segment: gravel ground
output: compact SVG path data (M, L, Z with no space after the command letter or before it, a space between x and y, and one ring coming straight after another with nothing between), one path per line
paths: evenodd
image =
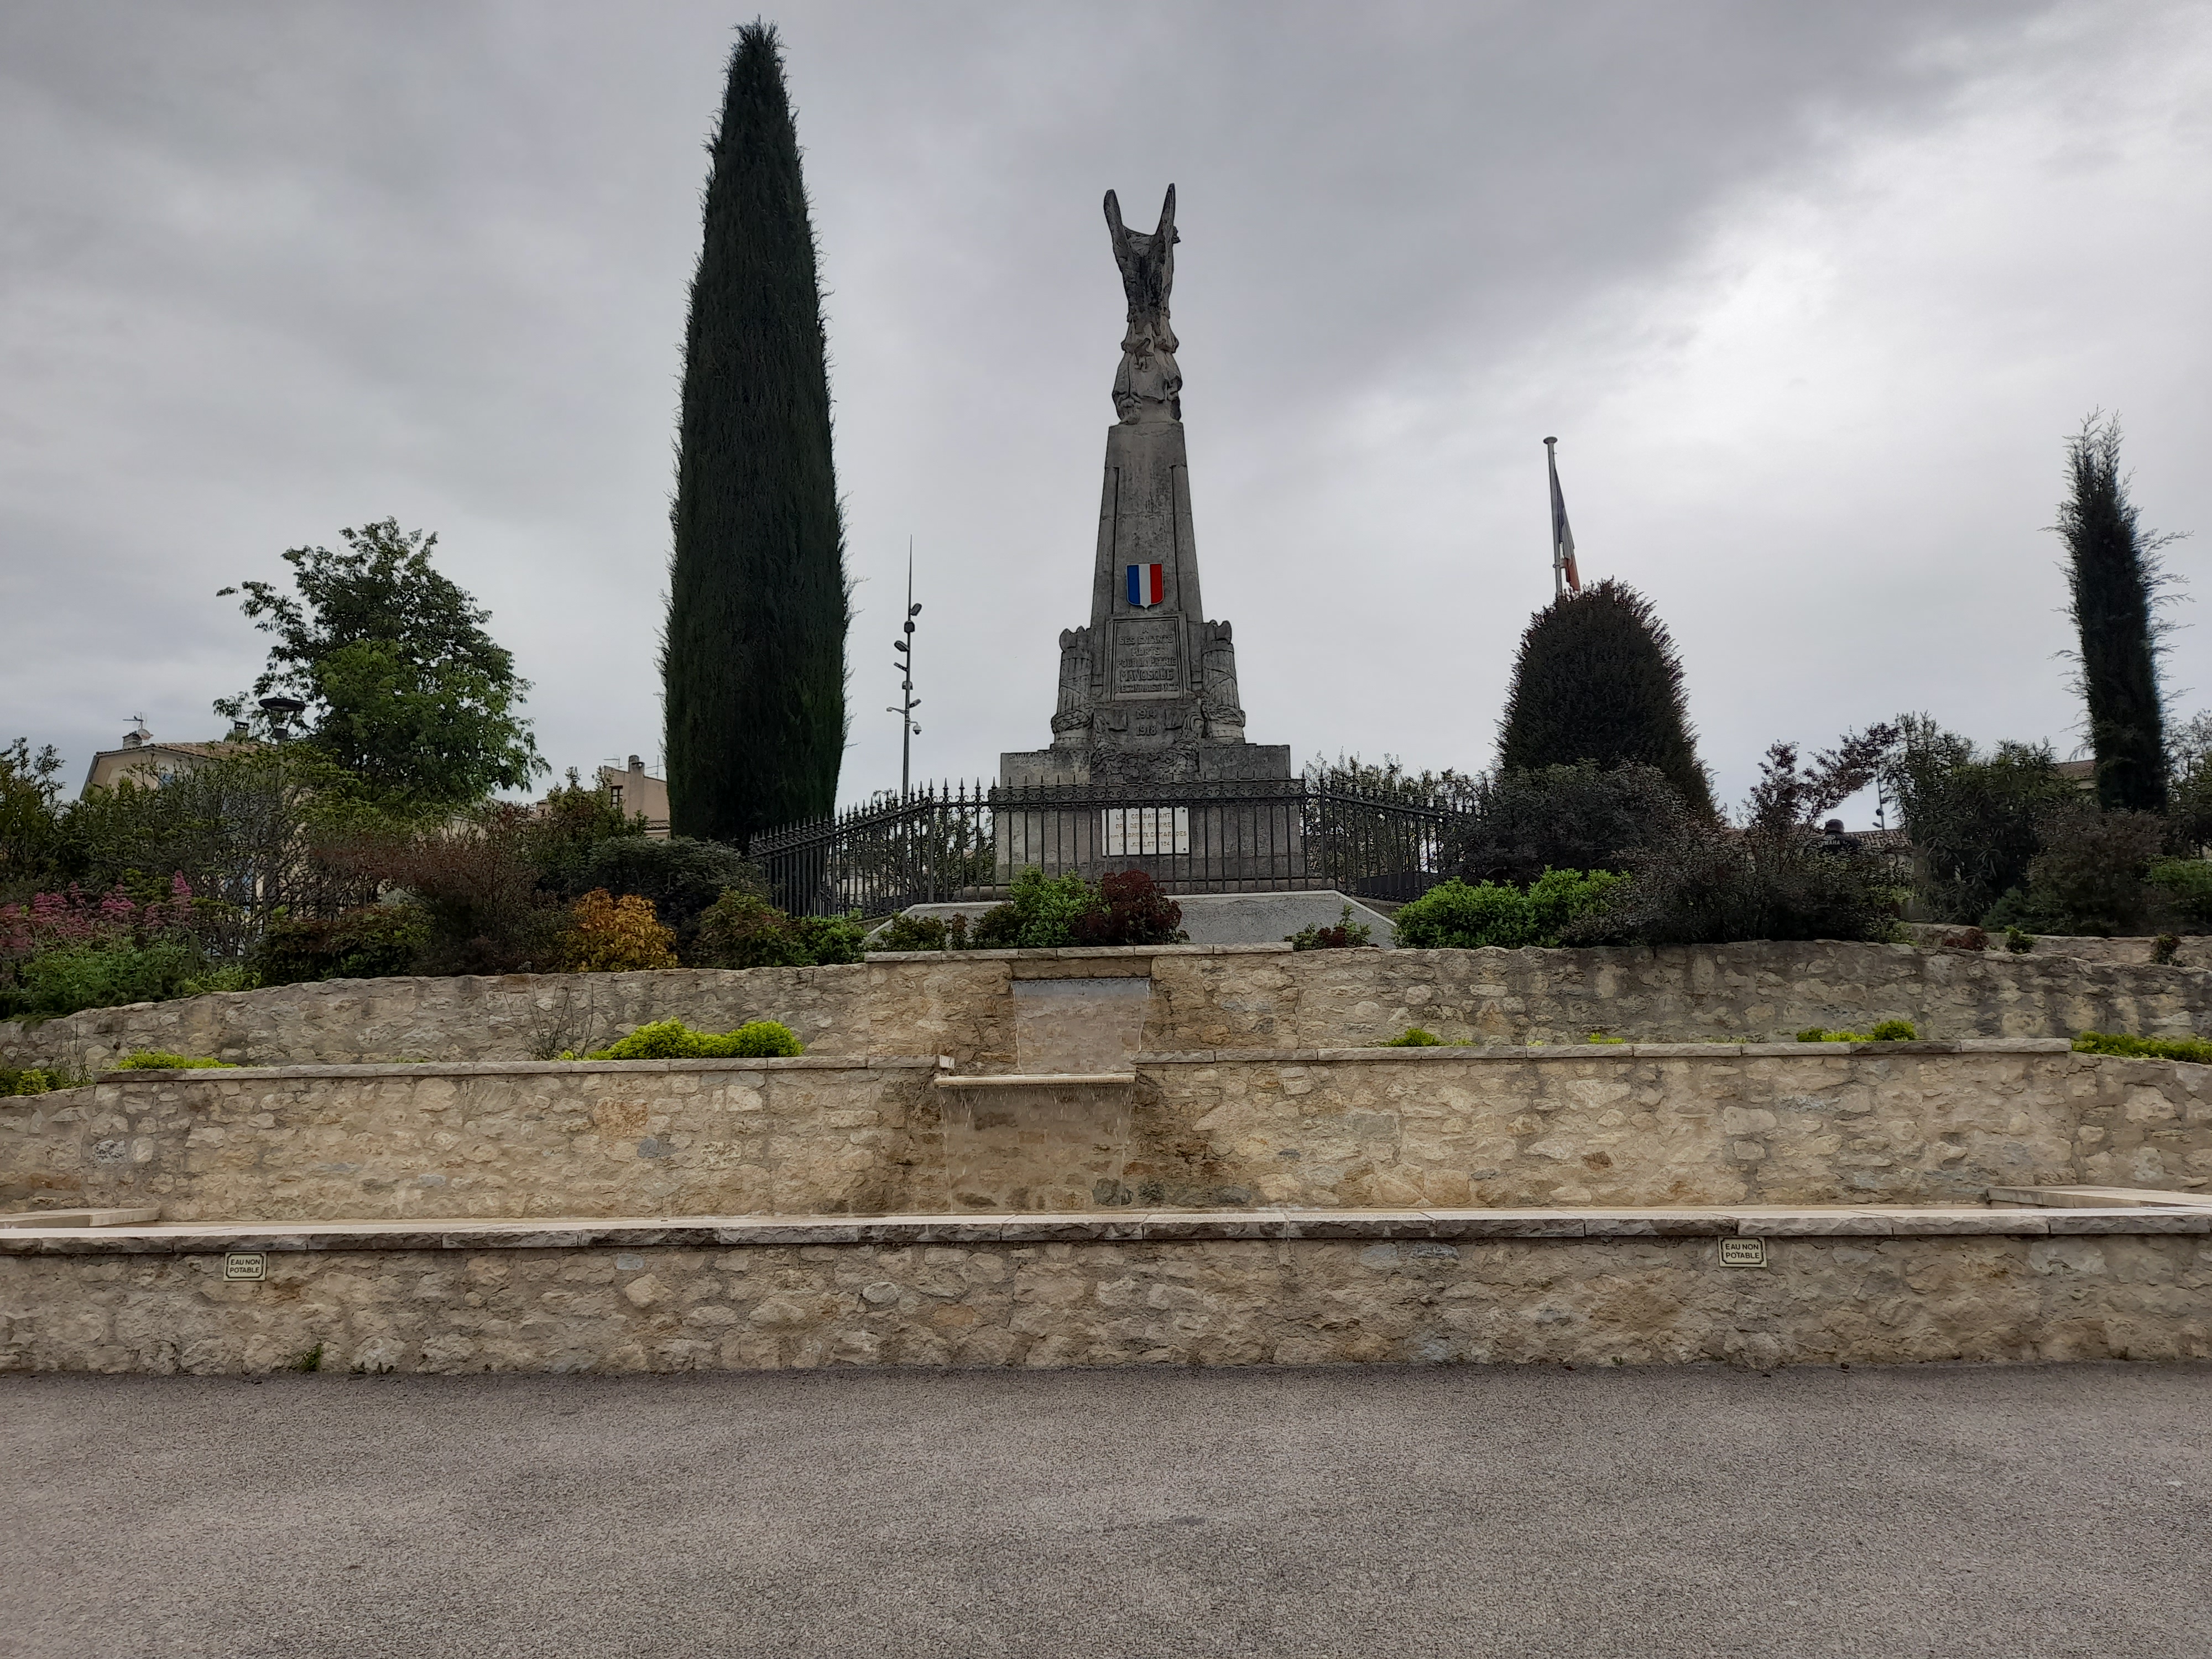
M901 1371L614 1377L0 1378L0 1502L10 1524L0 1578L0 1652L10 1656L623 1655L1516 1656L2191 1656L2212 1654L2212 1366L2073 1366L1838 1370L1366 1369L1023 1373Z

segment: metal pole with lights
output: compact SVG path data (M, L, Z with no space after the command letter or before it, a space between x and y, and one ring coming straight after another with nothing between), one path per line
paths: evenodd
M888 707L886 710L900 716L902 723L902 780L900 797L902 801L910 796L910 738L920 733L919 725L914 722L911 716L920 700L914 696L912 640L916 626L914 619L923 607L913 601L913 547L910 537L907 589L907 609L902 626L903 637L893 642L894 649L901 654L895 665L901 674L902 705Z

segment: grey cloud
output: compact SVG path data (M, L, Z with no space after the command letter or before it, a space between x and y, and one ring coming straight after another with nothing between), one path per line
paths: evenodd
M1735 796L1767 736L1808 738L1923 701L1991 736L2062 734L2049 630L2008 651L1963 609L1995 592L2003 629L2041 628L2057 594L2008 611L2052 551L2030 539L2056 486L2056 433L2084 408L2124 396L2154 517L2202 524L2204 486L2171 464L2205 435L2190 377L2139 374L2135 325L2083 319L2080 354L2039 371L1972 359L1921 419L1941 451L1910 477L1856 439L1779 477L1748 453L1783 433L1739 430L1691 447L1632 391L1676 373L1702 325L1683 314L1729 279L1712 250L1771 192L1844 212L1869 186L1844 164L1869 143L1935 144L1999 68L2018 73L2061 143L2107 146L2122 112L2069 90L2128 44L2081 30L2074 9L1989 4L1778 7L1749 4L1183 8L807 5L781 14L828 282L841 469L859 591L848 796L896 778L884 658L908 534L921 555L924 769L974 774L1046 735L1056 632L1082 611L1121 303L1097 205L1109 185L1138 204L1178 183L1185 235L1176 296L1208 595L1237 624L1255 739L1480 764L1519 625L1547 595L1539 436L1565 427L1570 496L1597 556L1652 587L1683 639L1710 755ZM0 603L18 623L0 673L0 732L58 740L77 764L142 707L170 735L211 728L207 702L251 676L258 640L212 589L386 512L430 527L531 674L544 748L562 765L658 746L655 673L673 401L704 155L732 17L701 6L50 6L10 8L0 40ZM2202 240L2206 210L2182 183L2203 138L2177 129L2117 162L2155 212ZM1975 667L1962 674L1899 594L1893 559L1928 570ZM2199 307L2167 320L2168 359L2203 366ZM1993 380L2018 374L2017 428L1991 435ZM2023 269L1986 305L2045 304L2044 277ZM1828 386L1807 393L1801 430L1844 422ZM2132 14L2201 54L2181 7ZM1872 580L1836 593L1833 562L1869 547ZM2011 512L1963 550L1953 514ZM1842 504L1813 524L1793 504L1833 492ZM1746 558L1757 548L1762 605L1747 602Z

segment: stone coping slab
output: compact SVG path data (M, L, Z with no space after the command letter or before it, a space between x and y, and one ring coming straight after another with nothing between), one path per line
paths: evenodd
M1435 1060L1584 1060L1721 1058L1823 1058L1856 1055L2049 1054L2073 1052L2069 1038L1976 1038L1947 1042L1717 1043L1632 1043L1325 1048L1277 1049L1231 1048L1139 1053L1133 1062L1139 1066L1204 1064L1376 1061L1407 1063Z
M1132 1072L1090 1073L1012 1073L975 1075L940 1074L934 1081L939 1089L967 1090L1001 1088L1127 1085L1135 1083L1136 1073Z
M82 1208L20 1212L0 1214L0 1231L23 1228L95 1228L145 1224L158 1222L161 1212L158 1206L118 1208Z
M2106 1208L2125 1206L2160 1208L2186 1207L2212 1207L2212 1193L2078 1185L2033 1188L1992 1186L1987 1194L1991 1202L2063 1208Z
M1131 1060L1134 1066L1376 1062L1401 1063L1449 1060L1540 1061L1982 1054L2052 1054L2073 1052L2066 1038L1976 1038L1947 1042L1820 1043L1652 1043L1263 1048L1242 1048L1139 1053ZM619 1060L524 1060L344 1063L166 1069L141 1067L103 1072L95 1079L103 1085L145 1080L207 1084L264 1079L517 1076L601 1073L637 1074L759 1071L948 1070L945 1059L935 1054ZM961 1087L1131 1080L1128 1074L969 1074L953 1083ZM2122 1056L2083 1055L2087 1060L2126 1060ZM1193 949L1256 949L1261 947L1174 947Z
M869 963L892 963L941 961L951 962L1036 962L1060 963L1094 960L1121 962L1158 957L1194 957L1290 953L1294 947L1286 941L1236 945L1184 945L1060 947L908 951L868 951L863 959Z
M1882 1237L2212 1233L2212 1209L1732 1206L1711 1207L1184 1212L1141 1210L1026 1214L918 1214L874 1216L700 1216L614 1218L427 1218L289 1224L206 1222L97 1229L20 1228L0 1231L0 1255L185 1255L239 1252L846 1245L1336 1240L1604 1239L1672 1237Z
M149 1080L210 1083L276 1079L355 1079L387 1077L536 1075L586 1073L646 1073L783 1071L938 1070L942 1063L939 1055L859 1057L809 1056L592 1061L531 1060L385 1062L184 1068L139 1067L104 1072L95 1080L104 1084Z

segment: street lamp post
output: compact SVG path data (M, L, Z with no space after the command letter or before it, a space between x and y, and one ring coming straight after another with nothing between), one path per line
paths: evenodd
M900 799L903 801L910 796L910 738L921 732L911 716L920 700L914 696L912 640L917 628L914 619L923 607L913 601L913 549L910 537L907 589L907 609L902 625L903 637L893 641L893 648L900 654L894 665L901 674L902 703L886 709L900 716L902 726L902 780Z

